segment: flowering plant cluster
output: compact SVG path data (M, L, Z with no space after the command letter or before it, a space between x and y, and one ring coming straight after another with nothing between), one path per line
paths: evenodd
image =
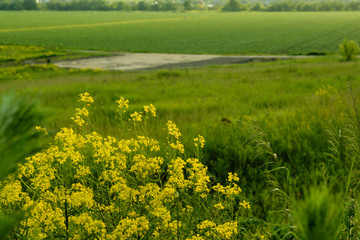
M24 218L9 237L13 238L44 239L62 238L71 239L207 239L237 239L240 233L237 219L250 208L249 202L242 198L240 186L236 183L240 180L235 173L229 173L226 186L212 183L205 167L198 158L184 158L184 147L181 141L181 134L175 123L168 121L168 154L161 154L159 141L147 136L139 135L130 139L119 139L109 136L105 137L96 132L89 132L85 130L90 112L87 108L95 101L88 93L80 94L81 108L77 108L73 120L77 127L72 128L63 128L55 135L54 142L46 149L28 158L19 167L18 171L1 183L0 208L4 215L16 211L24 211ZM156 117L156 108L151 104L142 111L129 114L129 123L137 124L148 117ZM125 115L130 101L121 98L117 101L122 120ZM200 134L194 141L196 148L204 148L205 140ZM38 127L39 131L46 133L46 129Z

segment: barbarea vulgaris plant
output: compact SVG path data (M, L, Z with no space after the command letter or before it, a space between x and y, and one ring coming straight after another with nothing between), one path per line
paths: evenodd
M235 239L239 237L239 226L237 220L251 206L242 197L240 188L237 183L239 179L236 174L229 173L227 186L211 183L206 167L201 162L199 158L184 158L184 147L181 141L181 133L174 122L168 121L167 125L168 131L167 154L160 155L160 142L148 136L139 135L130 139L118 139L87 130L90 112L88 108L94 101L88 93L80 94L81 108L77 108L73 119L75 128L62 128L55 136L53 144L46 149L26 159L16 172L1 183L0 202L1 210L3 214L18 210L25 210L25 218L9 237L11 239L51 239L55 238L74 239ZM141 111L127 115L129 120L121 123L136 126L149 117L156 117L156 109L151 103ZM122 121L125 117L129 101L121 97L117 102ZM202 149L206 140L200 135L194 139L195 148Z

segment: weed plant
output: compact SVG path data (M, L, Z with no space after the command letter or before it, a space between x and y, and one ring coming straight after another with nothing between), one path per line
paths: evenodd
M360 49L358 43L352 40L349 40L346 38L343 43L339 45L339 47L340 53L343 58L341 59L344 61L350 61L354 60L356 56L360 53Z
M88 93L80 94L80 106L72 118L75 128L62 128L55 136L54 143L42 151L28 158L19 167L18 171L4 180L0 196L1 211L8 214L18 209L25 212L24 219L9 236L10 239L24 238L43 239L59 237L69 239L121 239L136 238L159 239L227 239L250 238L262 235L259 229L243 231L239 223L244 222L249 214L250 204L244 197L238 184L239 179L236 173L228 173L226 185L211 182L207 172L207 167L201 163L201 152L206 140L200 135L194 139L196 157L184 158L184 146L181 142L181 133L173 122L167 121L168 142L165 155L159 155L160 146L158 141L147 136L145 124L148 118L156 117L157 113L156 109L152 104L144 106L142 110L131 113L129 119L123 117L129 106L129 101L123 98L117 99L120 124L126 129L131 128L135 137L128 139L116 139L110 136L104 137L92 130L90 108L94 101ZM40 132L47 134L46 129L39 127Z

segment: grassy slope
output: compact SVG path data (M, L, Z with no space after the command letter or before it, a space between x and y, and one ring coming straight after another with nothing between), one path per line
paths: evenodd
M297 105L301 107L304 103L311 102L316 91L323 87L330 85L342 91L346 90L348 77L358 79L359 70L357 62L343 63L332 60L315 60L290 60L266 63L254 63L242 65L223 67L209 67L201 69L158 70L124 73L118 72L92 73L62 74L48 78L46 74L43 80L41 75L32 75L31 79L1 82L1 89L17 88L21 91L29 92L39 97L45 105L58 110L58 107L66 107L65 112L74 106L73 101L77 94L84 91L89 91L103 106L112 103L120 96L128 98L138 106L150 102L155 104L166 112L178 112L187 111L191 112L206 111L212 112L212 117L205 117L209 120L215 120L223 118L237 119L244 114L253 115L261 115L260 110L265 111L292 108Z
M360 15L356 12L316 12L312 13L302 12L263 13L253 12L230 13L208 12L186 13L173 13L169 12L153 13L131 12L25 12L1 12L0 19L0 43L28 44L69 48L94 49L151 52L221 53L232 54L267 53L305 54L312 51L329 52L336 52L339 45L345 37L360 41L360 32L356 28ZM46 27L46 29L34 29L34 27Z
M41 106L49 113L46 125L51 132L57 131L62 127L71 125L70 117L75 113L74 108L78 106L77 99L79 93L87 91L93 96L96 102L92 108L93 114L92 119L93 127L102 133L117 136L133 136L132 132L123 132L119 126L120 122L117 116L115 100L122 96L129 99L131 107L128 112L140 111L143 105L153 103L158 109L158 119L148 123L148 132L159 140L166 141L166 121L170 119L176 123L183 134L183 141L187 148L191 146L194 138L200 133L206 137L206 143L204 160L212 173L223 180L227 171L237 171L242 178L241 183L246 194L254 203L254 213L263 218L269 217L268 211L276 206L276 198L269 200L268 187L263 171L269 166L264 164L269 161L268 156L256 156L256 147L252 141L257 139L253 132L254 126L262 128L266 134L266 140L270 142L273 150L278 156L277 166L286 166L291 177L287 178L285 171L276 172L281 188L290 193L299 195L302 187L317 181L322 164L326 164L326 171L342 188L349 162L341 163L341 169L336 162L331 162L324 153L328 151L328 129L333 118L342 130L347 108L350 104L346 81L351 80L356 93L360 85L360 70L358 62L340 62L335 57L304 60L294 60L274 62L192 69L131 72L124 73L118 72L81 72L73 73L63 70L44 69L40 71L28 72L28 78L15 80L1 80L0 85L0 92L8 89L12 89L40 100ZM231 123L223 122L222 118L229 119Z

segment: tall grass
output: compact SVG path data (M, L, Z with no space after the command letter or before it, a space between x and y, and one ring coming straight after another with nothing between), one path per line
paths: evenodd
M297 235L300 240L313 240L322 239L333 240L337 239L340 234L342 225L343 213L342 201L338 199L326 188L311 188L309 192L306 194L305 199L297 203L295 212L296 232Z
M210 67L203 69L195 69L148 71L129 73L107 72L102 73L54 71L50 69L34 74L30 71L28 80L10 80L0 83L1 89L13 88L22 94L38 97L42 108L48 110L51 116L45 124L50 133L66 125L71 125L70 117L74 114L74 100L79 92L89 91L98 101L93 110L92 124L102 135L112 135L119 138L134 137L134 131L123 131L119 126L119 119L113 103L120 96L127 97L132 105L128 112L141 111L143 104L153 103L159 110L158 122L148 121L147 126L149 133L161 142L166 142L166 132L163 127L168 119L174 119L184 136L183 141L187 153L185 157L192 157L196 155L192 148L193 136L199 133L205 136L206 141L202 161L208 166L211 178L224 183L228 171L237 172L240 178L240 185L252 204L249 214L250 218L242 221L240 226L252 226L245 229L255 228L258 224L277 239L294 239L294 220L293 209L297 200L307 199L307 188L314 185L327 185L330 192L342 192L347 206L345 213L356 221L357 204L350 205L357 198L358 166L356 160L351 170L354 151L349 139L359 140L349 132L352 127L347 116L351 116L353 124L357 124L356 116L347 112L344 106L351 106L354 101L348 93L347 80L351 78L354 97L359 86L360 74L357 62L339 62L334 58L249 64L227 67ZM357 228L351 221L343 225L347 233ZM348 179L350 179L348 191L346 189Z

